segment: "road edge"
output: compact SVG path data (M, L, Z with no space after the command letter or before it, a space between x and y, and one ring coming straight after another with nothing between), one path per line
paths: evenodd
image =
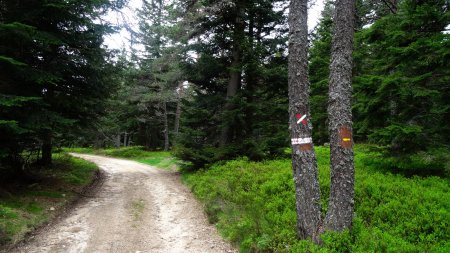
M97 165L97 169L95 172L91 182L82 188L81 192L80 192L72 199L62 206L55 210L53 214L48 220L37 226L32 230L30 232L26 233L23 239L11 245L5 245L4 248L0 248L0 253L19 252L18 249L33 240L36 236L44 231L52 228L56 224L65 218L78 206L89 199L96 196L105 181L107 177L106 172ZM76 157L79 159L83 159L84 158Z

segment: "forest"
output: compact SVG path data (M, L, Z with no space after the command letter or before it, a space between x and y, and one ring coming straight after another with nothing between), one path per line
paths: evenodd
M210 220L243 252L444 252L450 248L450 148L450 3L444 0L325 0L318 23L313 27L306 26L307 11L315 1L259 0L144 0L134 13L137 25L115 24L105 18L110 12L121 13L128 0L0 0L0 218L7 219L8 207L2 201L23 186L35 183L38 174L64 162L63 153L70 148L93 152L115 148L137 152L169 151L171 159L176 159L185 182L204 204ZM338 191L343 187L351 187L347 223L333 224L333 199L346 194ZM125 29L132 36L127 49L109 49L104 37ZM348 184L329 178L340 169L352 175L352 183ZM335 143L345 127L350 146ZM0 222L0 245L8 232L6 223ZM303 180L300 184L301 170L311 176L311 189ZM301 211L306 205L315 217L303 217ZM301 224L301 218L318 221L310 225ZM294 143L294 139L311 140L307 145ZM333 94L345 96L341 102L333 100ZM345 57L344 65L339 65L339 57ZM326 233L320 238L327 229L343 233ZM135 158L143 159L146 155L139 153ZM380 241L364 244L374 238Z

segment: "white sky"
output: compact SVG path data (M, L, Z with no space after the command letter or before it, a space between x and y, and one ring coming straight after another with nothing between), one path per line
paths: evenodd
M125 23L129 23L132 29L137 30L137 17L135 16L136 10L140 8L142 4L142 0L130 0L128 6L123 9L120 13L115 12L108 15L106 19L111 22L115 25L122 25ZM121 49L125 47L127 50L130 46L130 40L131 34L123 27L119 32L111 35L106 36L104 44L111 49ZM324 6L324 0L310 0L309 6L310 6L308 14L308 24L309 30L312 30L318 22L322 10Z
M105 19L113 23L113 25L122 26L126 23L130 24L134 30L137 30L137 18L135 14L136 10L140 8L142 4L142 0L130 0L127 7L123 8L120 13L116 12L111 12ZM125 28L121 28L121 30L117 33L106 36L104 43L108 48L113 49L121 49L125 47L128 49L130 46L130 34Z

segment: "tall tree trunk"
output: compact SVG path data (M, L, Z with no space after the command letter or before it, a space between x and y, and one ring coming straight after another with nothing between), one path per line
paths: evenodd
M46 130L43 136L42 153L41 165L48 165L52 163L52 131L50 130Z
M162 38L161 31L163 30L159 29L160 25L161 27L162 19L162 15L163 1L161 0L152 0L151 3L152 8L153 10L157 9L156 13L155 26L158 27L158 29L156 29L156 39L154 47L155 49L155 56L156 58L160 58L161 56L161 47L162 43L161 36Z
M312 238L316 242L318 239L318 228L320 224L320 192L318 176L317 164L311 136L312 126L310 121L309 96L308 62L307 55L308 48L307 9L307 4L308 0L292 0L290 4L289 19L289 68L288 72L289 94L289 124L292 147L292 163L295 186L296 198L297 217L299 237L302 239Z
M255 23L254 21L255 17L252 12L249 16L248 35L249 45L247 49L251 54L247 55L249 63L245 69L246 83L246 91L245 91L247 103L245 109L245 118L246 118L244 127L245 131L243 134L246 137L250 137L254 128L254 109L253 104L255 100L255 84L257 79L257 75L256 71L258 66L257 65L257 58L254 46L255 34Z
M163 108L164 126L164 151L168 151L169 149L169 135L168 118L167 106L166 102L163 102Z
M175 116L174 129L175 136L178 135L179 131L179 129L181 113L182 100L184 91L183 82L180 82L180 83L178 87L177 100L177 104Z
M130 146L132 137L133 132L132 134L131 132L128 136L127 141L126 145L127 143L127 146Z
M242 49L240 44L241 44L244 34L245 24L243 18L243 9L238 2L236 5L236 15L234 23L233 36L232 59L230 69L230 77L227 88L226 101L227 99L224 109L225 113L233 109L233 98L237 93L240 87L241 81L241 53ZM230 127L228 126L228 122L225 122L221 134L220 145L223 146L228 142L230 133Z
M121 132L117 133L115 143L116 148L119 148L121 144L121 133L119 133Z
M328 110L329 123L331 158L331 185L328 211L324 223L324 230L342 231L344 229L351 227L354 207L354 173L353 150L352 125L351 99L352 65L352 54L355 16L355 0L337 0L335 5L334 26L331 57L330 72L330 78Z

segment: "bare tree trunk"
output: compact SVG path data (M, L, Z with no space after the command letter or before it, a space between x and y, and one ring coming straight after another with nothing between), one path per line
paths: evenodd
M255 17L253 13L249 13L248 38L249 43L250 47L246 50L250 50L250 55L247 56L250 62L245 69L246 83L245 95L246 95L245 119L245 123L243 136L251 136L254 128L254 114L255 110L253 106L255 95L255 87L258 79L257 70L257 65L256 54L254 45L255 37L261 35L255 35Z
M237 93L240 87L241 81L241 72L242 74L241 65L241 53L242 49L240 44L243 36L245 25L244 21L242 17L243 13L242 7L239 6L239 3L237 3L236 10L236 15L234 24L233 37L232 60L230 68L230 77L227 88L226 101L227 99L224 109L225 113L233 108L233 103L232 99ZM222 129L220 144L223 147L228 141L230 133L230 128L226 123Z
M329 97L328 109L331 157L331 185L328 211L324 223L324 230L342 231L343 229L350 228L352 224L354 205L354 172L353 149L352 126L351 98L352 66L352 56L355 13L355 0L337 0L335 5L334 26L334 30L331 55Z
M181 111L182 99L184 91L183 82L180 82L179 87L178 85L177 101L177 105L176 109L174 127L174 131L175 135L178 135L179 131L179 124L181 115Z
M125 147L129 146L127 144L128 133L125 131L124 133L123 146Z
M127 146L130 146L131 142L131 140L133 132L129 134L127 140Z
M42 155L41 164L44 165L48 165L52 163L52 134L51 130L46 130L43 136L42 151Z
M116 137L115 145L117 149L118 148L119 148L121 144L121 133L119 132Z
M310 121L309 96L308 62L307 53L308 49L307 8L307 4L308 0L292 0L290 4L289 19L289 73L289 124L292 147L292 163L295 186L298 229L300 239L312 238L314 241L318 241L318 230L320 223L320 192L318 176L317 164L311 136L312 126Z
M164 151L168 151L169 149L169 134L168 119L167 106L166 102L163 102L163 108L164 126Z

